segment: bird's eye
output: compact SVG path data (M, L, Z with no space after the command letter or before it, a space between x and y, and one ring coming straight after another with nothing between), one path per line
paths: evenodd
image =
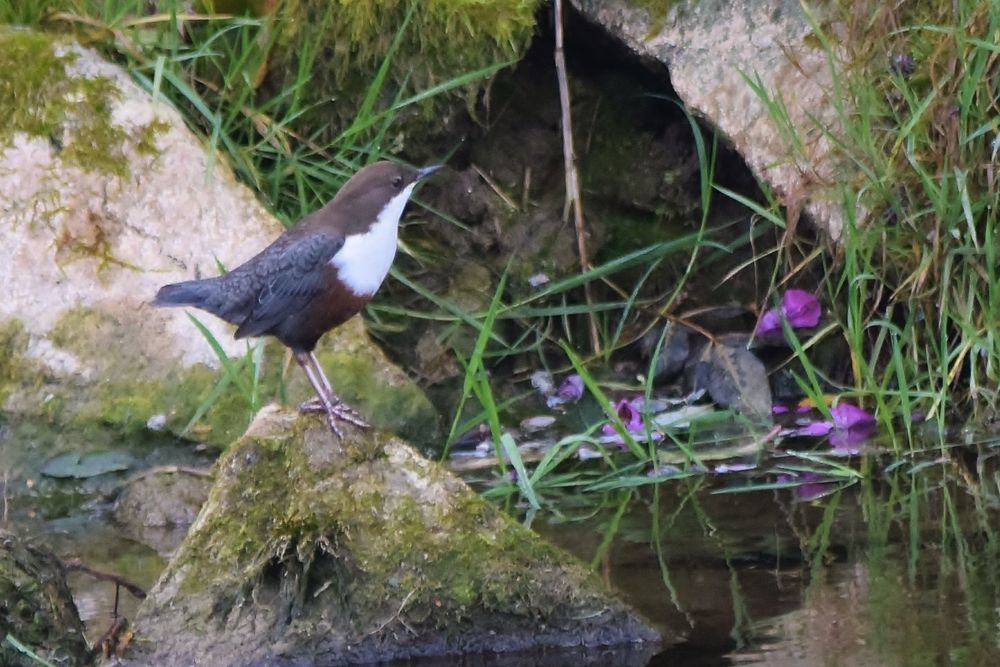
M391 183L394 188L398 188L402 186L403 180L402 176L397 176L392 179Z

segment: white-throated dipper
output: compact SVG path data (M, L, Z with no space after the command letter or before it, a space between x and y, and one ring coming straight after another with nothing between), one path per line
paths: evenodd
M416 169L382 160L363 168L350 179L327 205L310 214L247 262L221 276L166 285L159 290L152 304L159 306L193 306L238 326L234 338L271 335L290 348L317 393L319 404L303 404L304 410L323 409L332 433L341 438L338 419L366 428L369 424L336 396L313 351L322 335L357 314L375 294L388 272L396 252L398 222L417 181L440 169L440 165Z

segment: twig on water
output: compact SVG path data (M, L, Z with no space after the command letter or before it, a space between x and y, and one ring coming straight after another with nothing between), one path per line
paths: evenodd
M77 571L85 573L98 580L112 582L125 589L136 598L141 599L146 599L146 591L139 586L118 575L98 570L84 564L80 559L75 558L66 561L62 564L67 571Z
M564 207L563 220L567 219L572 206L581 272L586 272L590 268L586 243L586 232L583 213L582 196L576 164L574 148L569 94L563 43L562 0L555 0L555 61L560 99L566 187L566 203ZM588 309L588 317L592 349L596 355L601 353L601 347L595 314ZM590 283L586 281L583 285L586 304L591 307L593 301Z

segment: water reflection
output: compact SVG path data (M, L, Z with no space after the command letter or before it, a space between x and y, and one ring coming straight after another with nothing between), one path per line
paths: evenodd
M990 467L992 451L981 456L949 455L905 465L888 464L889 475L862 459L860 483L816 498L792 488L719 494L732 481L709 476L664 480L659 484L601 494L568 494L532 517L532 528L593 566L603 580L655 623L670 641L657 656L647 647L610 651L587 650L512 656L467 656L417 664L436 665L649 665L653 667L740 665L855 667L954 665L958 667L1000 664L1000 539L997 528L997 476ZM154 582L181 534L127 536L100 513L84 514L58 520L25 522L33 534L42 533L62 558L79 557L91 566L118 574L147 588ZM70 582L92 639L108 628L114 603L114 585L73 574ZM122 594L122 614L134 618L137 602Z
M582 558L593 561L609 585L617 589L673 639L673 644L651 660L650 665L749 665L849 667L945 665L968 666L1000 664L1000 553L995 510L952 475L924 471L919 477L903 472L810 502L799 501L791 490L716 496L709 484L687 481L670 482L650 492L623 492L610 499L599 513L583 521L536 517L534 528Z

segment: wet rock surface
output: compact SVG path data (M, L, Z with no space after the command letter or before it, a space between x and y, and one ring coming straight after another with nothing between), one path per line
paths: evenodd
M581 564L489 506L458 479L417 455L406 443L385 434L349 431L345 442L337 443L318 419L304 419L291 412L268 407L217 465L218 480L189 535L140 609L132 652L125 656L127 664L190 665L340 665L423 656L581 646L611 646L643 642L654 647L659 637L647 622L605 592L597 579Z
M130 480L115 502L112 515L118 523L133 529L152 527L172 527L187 526L192 523L207 497L212 480L207 476L176 470L154 471Z
M833 189L839 164L830 139L821 127L839 128L835 107L828 97L833 91L828 60L801 5L793 0L687 0L683 2L636 2L629 0L571 0L583 15L623 42L639 56L667 66L675 92L691 110L719 128L743 156L753 171L786 199L790 208L807 211L821 228L837 239L842 225L841 203ZM754 91L747 79L758 84L786 108L788 128L769 114L766 102Z

